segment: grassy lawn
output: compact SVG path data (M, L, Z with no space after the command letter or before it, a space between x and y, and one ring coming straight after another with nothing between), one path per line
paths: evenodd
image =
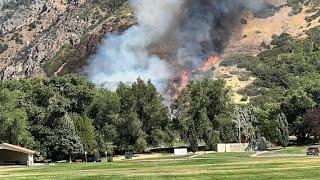
M34 167L10 168L0 168L0 179L169 179L173 178L180 179L317 179L320 175L320 158L316 157L251 157L251 153L214 153L195 157L192 159L181 159L174 161L171 159L153 159L149 161L134 160L130 161L122 161L111 163L107 163L69 164L59 164Z
M283 148L274 150L270 150L266 155L305 155L308 148L309 147L319 147L320 149L320 145L311 145L307 146L295 146Z

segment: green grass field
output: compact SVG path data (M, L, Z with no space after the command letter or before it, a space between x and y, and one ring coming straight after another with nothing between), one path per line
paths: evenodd
M122 161L111 163L104 162L100 163L66 164L47 165L34 167L8 168L0 167L0 179L170 179L174 178L179 179L316 179L320 177L320 157L251 157L251 153L214 153L187 159L179 159L175 161L170 158L151 159L143 161L141 160Z
M306 149L307 151L308 147L313 147L311 146L293 146L295 147L290 147L278 149L269 151L267 154L288 154L301 155L305 155L306 153Z

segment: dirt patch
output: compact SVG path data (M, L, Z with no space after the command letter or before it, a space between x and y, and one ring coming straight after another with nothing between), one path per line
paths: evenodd
M292 10L292 7L285 7L281 9L273 16L269 17L265 19L259 18L254 17L252 13L245 13L244 18L247 22L245 26L240 30L235 31L225 51L225 57L231 54L242 53L247 53L256 54L265 49L259 45L263 42L270 43L272 39L272 35L279 35L282 33L288 33L297 38L306 38L305 30L306 31L319 25L319 17L309 23L306 21L306 17L311 17L314 13L307 13L310 8L305 6L304 5L302 12L298 14L291 16L289 15Z

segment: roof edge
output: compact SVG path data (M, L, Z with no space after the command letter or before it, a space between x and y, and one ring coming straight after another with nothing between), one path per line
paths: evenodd
M20 146L14 145L7 143L4 143L0 144L0 150L2 149L9 150L13 151L20 152L28 154L34 154L36 151L25 148Z

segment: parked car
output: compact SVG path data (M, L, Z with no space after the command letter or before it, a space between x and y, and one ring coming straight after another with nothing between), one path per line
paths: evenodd
M101 158L99 156L95 155L89 155L87 158L87 162L101 162Z
M318 155L319 155L319 148L317 147L309 147L307 150L306 155L315 155L313 156Z

